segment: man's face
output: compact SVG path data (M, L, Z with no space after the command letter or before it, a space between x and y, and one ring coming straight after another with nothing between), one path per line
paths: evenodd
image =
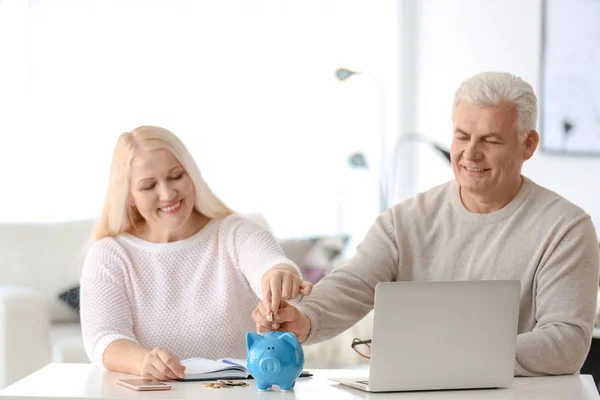
M131 166L131 183L130 200L136 207L147 223L149 228L153 232L170 232L180 228L187 222L194 208L196 197L195 191L192 181L182 166L169 150L138 150L133 158Z
M537 145L537 132L533 131L525 142L519 142L516 126L516 106L512 104L504 104L496 106L476 106L460 101L455 112L454 134L451 149L452 169L461 188L461 193L487 197L493 200L497 195L500 199L505 193L512 193L518 190L521 184L521 170L523 162L531 157Z

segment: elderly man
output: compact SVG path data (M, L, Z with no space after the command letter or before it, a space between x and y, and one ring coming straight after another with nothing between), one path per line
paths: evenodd
M522 282L515 368L516 376L554 375L578 373L590 347L598 291L599 257L597 236L589 215L559 195L538 185L520 174L523 163L532 157L540 141L536 130L537 100L532 87L521 79L508 73L487 72L473 76L462 83L456 92L453 107L454 130L451 151L454 180L432 189L387 210L378 217L348 264L335 270L315 286L312 294L295 307L287 303L277 304L260 303L252 314L259 332L276 329L294 332L302 343L311 344L334 337L356 323L373 308L375 285L380 282L416 280L480 280L517 279ZM270 322L268 316L274 307L275 321Z

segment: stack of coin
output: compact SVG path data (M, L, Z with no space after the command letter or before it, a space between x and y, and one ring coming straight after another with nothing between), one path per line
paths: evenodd
M207 383L202 386L213 389L227 388L231 388L232 386L227 385L219 383L220 382L210 382L212 383Z
M249 386L248 383L242 381L226 380L218 380L218 383L227 384L225 385L234 386L241 386L239 387Z
M248 386L247 382L228 380L219 380L215 382L206 383L202 386L213 389L227 388L227 389L238 386L241 387Z

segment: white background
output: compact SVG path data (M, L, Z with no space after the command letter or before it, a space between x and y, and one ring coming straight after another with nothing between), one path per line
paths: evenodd
M442 0L420 0L418 10L419 17L416 21L418 36L417 78L418 129L435 137L441 142L449 145L452 133L451 106L455 90L465 77L486 70L496 70L513 72L529 82L539 94L541 78L540 72L542 19L542 0L455 0L446 2ZM598 233L600 228L600 158L556 156L541 152L539 148L533 158L524 164L523 173L538 183L560 194L581 207L591 215ZM418 191L425 190L452 177L452 172L440 166L439 157L429 149L421 146L417 149L418 157L416 182Z
M393 132L398 128L398 7L395 1L292 0L236 1L130 0L116 1L69 0L5 0L0 7L1 65L0 116L2 191L0 221L54 221L96 218L102 208L113 147L119 134L142 124L160 125L175 132L190 149L210 187L236 211L262 213L279 237L364 232L377 214L377 171L351 170L345 158L353 151L366 152L373 167L378 167L381 107L388 107L386 126ZM340 65L364 72L345 82L338 81L333 74ZM383 105L374 77L390 90Z
M399 132L419 131L448 146L451 139L451 105L455 89L466 76L485 70L513 71L531 83L538 94L541 86L542 2L538 0L302 1L119 1L40 1L3 0L0 6L0 168L1 174L0 221L54 221L96 217L102 206L112 148L119 133L141 124L161 124L180 135L196 158L207 181L228 204L243 212L263 212L278 236L302 236L350 230L358 241L377 213L377 173L381 110L385 111L386 137L389 144ZM524 174L584 208L600 227L600 158L562 157L539 152L525 164ZM453 178L449 166L430 148L422 144L405 145L398 156L401 166L394 201ZM374 172L347 169L346 155L355 150L366 151ZM340 65L366 72L341 83L332 74ZM385 88L385 103L375 81Z
M600 157L600 69L600 0L577 0L573 1L555 0L546 0L545 33L543 55L543 89L542 125L544 129L544 149L557 152L582 153L595 153ZM566 119L573 126L568 135L564 134L563 123Z

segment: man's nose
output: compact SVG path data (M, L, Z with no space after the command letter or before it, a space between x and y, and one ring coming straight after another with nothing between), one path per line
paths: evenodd
M471 140L468 145L465 149L463 154L466 159L471 160L479 160L482 156L482 154L478 141L475 140Z

